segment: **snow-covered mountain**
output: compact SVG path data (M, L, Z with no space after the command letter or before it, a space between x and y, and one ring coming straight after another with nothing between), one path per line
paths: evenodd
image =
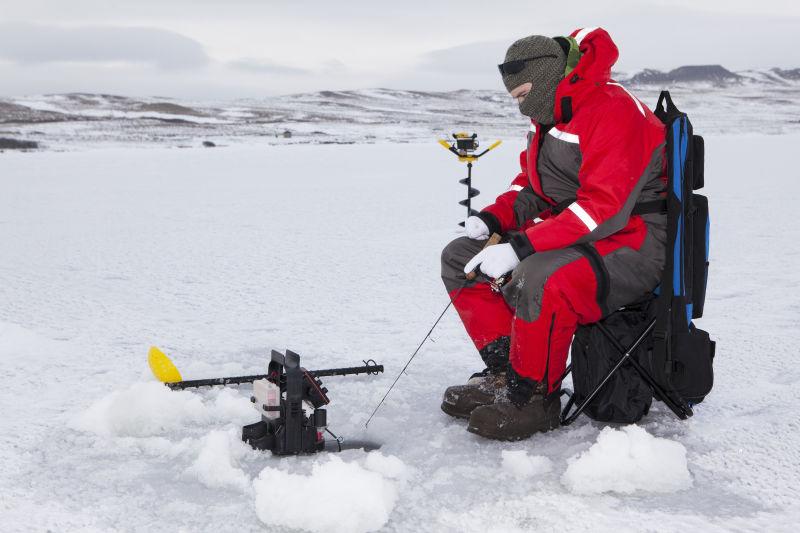
M748 70L733 72L720 65L690 65L677 68L666 72L654 69L647 69L628 75L620 74L616 76L619 80L626 83L632 87L645 87L654 86L665 87L704 84L720 87L728 87L747 84L780 85L789 86L800 82L800 68L784 70L779 68Z
M411 142L432 140L458 130L476 131L484 138L518 138L527 129L526 119L519 114L515 104L503 91L475 90L436 92L378 88L310 93L228 101L188 101L157 97L137 98L113 95L76 93L0 99L0 149L11 148L3 139L34 141L46 149L83 149L92 147L164 145L178 147L242 143L259 144ZM635 73L615 75L649 106L654 106L661 88L669 88L679 108L690 113L697 130L722 133L751 130L775 134L800 128L800 69L769 69L732 72L719 65L682 67L666 72L648 69Z

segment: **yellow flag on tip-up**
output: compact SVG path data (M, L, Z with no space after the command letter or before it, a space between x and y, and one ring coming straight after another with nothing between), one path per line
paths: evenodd
M182 381L182 376L176 367L168 357L158 347L152 346L149 351L148 358L149 365L154 376L160 381L164 383L170 383Z

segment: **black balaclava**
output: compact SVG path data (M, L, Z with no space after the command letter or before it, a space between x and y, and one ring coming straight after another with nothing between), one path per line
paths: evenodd
M527 59L540 56L556 56L526 61L522 70L518 73L502 75L504 85L509 92L515 88L526 83L532 83L532 88L528 95L519 105L520 112L539 123L550 125L554 123L554 112L556 88L564 76L566 67L566 56L562 47L557 41L549 37L534 35L517 40L509 48L505 57L505 62Z

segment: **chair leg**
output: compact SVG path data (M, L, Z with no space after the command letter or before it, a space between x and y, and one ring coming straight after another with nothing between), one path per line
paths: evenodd
M571 372L571 370L572 364L570 363L566 368L563 374L554 382L554 386L560 386L560 385L563 381Z
M637 372L642 372L644 371L638 363L630 357L631 355L646 338L655 325L654 319L645 329L627 350L612 336L610 338L615 346L623 355L590 394L577 407L573 413L569 415L569 410L574 403L574 398L571 396L565 408L562 412L560 419L561 425L569 425L578 417L613 375L627 360L637 364ZM601 331L608 336L612 334L599 322L596 324L601 327ZM644 377L647 381L650 376ZM653 380L649 379L648 383ZM566 374L561 379L565 378Z
M657 399L663 402L676 416L682 420L692 416L693 412L690 406L682 401L677 401L666 392L650 375L642 366L639 362L629 356L633 352L643 339L655 325L656 319L652 319L648 327L642 335L627 351L615 336L608 330L606 326L599 322L596 324L600 330L614 346L617 350L624 354L622 359L629 361L637 372L648 384L652 388ZM612 372L616 370L619 365L616 365Z

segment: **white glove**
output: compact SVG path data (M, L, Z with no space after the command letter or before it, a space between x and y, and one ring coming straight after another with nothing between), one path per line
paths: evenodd
M464 268L464 274L474 271L480 264L480 270L492 279L497 278L513 270L520 262L520 260L510 243L504 243L485 248L471 259Z
M472 239L483 240L487 239L489 236L489 229L483 220L477 216L471 216L467 218L465 224L466 236Z

